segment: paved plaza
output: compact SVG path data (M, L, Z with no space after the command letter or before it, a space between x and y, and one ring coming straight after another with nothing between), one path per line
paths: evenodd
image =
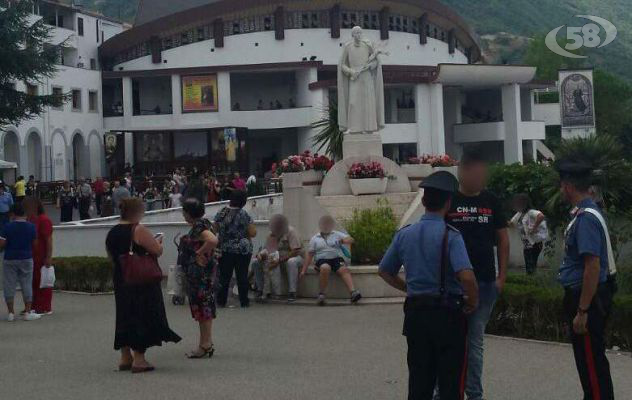
M55 293L55 315L36 322L0 322L0 398L15 400L39 398L47 400L134 399L168 399L347 400L351 399L372 400L406 399L405 342L400 334L402 320L401 305L372 305L318 308L313 306L255 305L249 309L230 308L221 310L214 331L217 350L214 358L205 360L186 360L183 353L195 346L197 326L190 318L187 307L167 305L171 327L183 337L183 342L149 350L147 358L157 366L156 372L142 375L114 372L118 355L112 350L114 319L114 300L112 296L89 296ZM572 352L567 346L542 344L489 337L487 341L486 384L489 400L575 400L580 398L578 382L572 363ZM617 399L629 399L632 392L632 358L628 355L611 355ZM3 307L0 318L5 318Z

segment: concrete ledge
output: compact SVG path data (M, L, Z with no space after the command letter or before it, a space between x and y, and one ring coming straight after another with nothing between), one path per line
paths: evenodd
M378 275L378 266L350 266L355 288L360 290L364 299L377 299L402 298L403 293L387 285ZM317 271L312 267L310 267L304 279L299 283L298 296L302 298L316 298L319 291L319 277ZM340 299L348 301L350 295L341 279L336 275L332 273L326 292L327 299Z

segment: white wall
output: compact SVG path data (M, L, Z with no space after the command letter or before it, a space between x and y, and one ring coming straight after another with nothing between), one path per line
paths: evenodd
M314 56L325 64L338 64L341 53L340 44L348 42L351 38L351 29L341 29L341 38L337 39L331 38L329 29L286 29L284 40L276 40L274 31L260 32L227 36L224 39L224 48L214 48L214 40L203 41L162 51L163 63L153 65L150 55L116 65L115 70L122 66L124 70L152 70L156 69L249 64L293 62L299 62L305 57L309 59ZM441 63L467 63L467 57L457 50L453 54L449 54L448 44L430 37L426 45L419 44L419 34L399 32L389 32L390 38L384 44L385 50L390 52L389 56L383 56L383 63L387 65L414 65L435 66ZM365 30L365 37L374 42L380 42L379 31Z

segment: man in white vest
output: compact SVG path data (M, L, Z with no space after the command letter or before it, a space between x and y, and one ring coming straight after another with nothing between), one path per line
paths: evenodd
M614 392L609 363L605 353L605 329L611 312L613 296L616 289L615 278L616 268L607 225L600 209L593 199L590 193L592 171L591 166L581 162L561 159L556 166L560 176L561 193L564 200L574 207L571 221L565 231L565 253L559 273L559 281L565 289L564 305L565 313L571 326L571 337L576 364L584 393L584 399L614 400Z

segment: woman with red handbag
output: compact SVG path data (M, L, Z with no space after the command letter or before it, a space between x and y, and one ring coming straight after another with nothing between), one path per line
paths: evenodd
M107 236L106 247L114 265L114 275L113 279L116 308L116 324L114 348L121 351L120 371L131 371L135 373L148 372L155 369L145 360L145 353L148 348L155 346L161 346L162 342L178 342L182 339L169 328L165 310L160 280L146 273L153 262L155 268L157 264L156 258L161 256L163 251L161 238L155 238L149 230L140 223L144 215L143 201L138 198L123 199L120 205L121 222L112 228ZM143 283L142 277L149 277Z

